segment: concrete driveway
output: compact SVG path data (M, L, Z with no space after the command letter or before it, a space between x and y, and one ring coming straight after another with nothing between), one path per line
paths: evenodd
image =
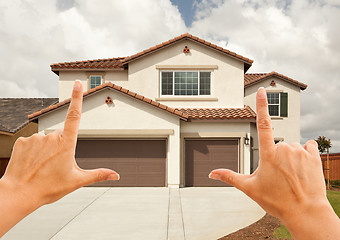
M3 237L3 240L21 239L34 240L60 239L64 240L125 239L147 239L206 240L214 240L245 227L261 218L265 213L258 205L241 192L234 188L182 188L178 189L160 188L88 188L79 189L55 203L42 207L19 223Z

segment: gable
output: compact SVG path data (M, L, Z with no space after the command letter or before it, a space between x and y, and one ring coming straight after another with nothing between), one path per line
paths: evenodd
M158 109L151 105L134 99L127 95L122 94L109 88L108 88L88 97L84 98L82 110L82 116L79 129L94 129L98 130L103 129L156 129L171 128L179 124L179 118L176 116L160 109ZM39 131L47 129L55 129L62 128L68 109L65 104L64 106L45 115L39 117ZM112 103L106 104L107 97L111 97Z

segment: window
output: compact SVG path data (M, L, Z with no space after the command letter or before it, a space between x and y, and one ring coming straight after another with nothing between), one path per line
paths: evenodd
M165 71L161 73L161 94L164 95L186 96L211 95L211 72L187 71L169 72Z
M102 76L90 76L90 89L91 89L102 84Z
M279 93L267 93L268 107L270 117L271 116L280 116L280 100Z
M269 115L271 116L288 117L288 93L283 92L277 93L269 92L267 93L268 107Z

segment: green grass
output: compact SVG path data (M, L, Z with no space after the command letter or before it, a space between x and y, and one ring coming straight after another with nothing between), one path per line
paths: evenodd
M339 191L335 191L327 190L327 197L336 214L340 217L340 193ZM283 224L281 224L281 226L275 230L275 231L273 235L274 238L291 239L292 239L291 235Z

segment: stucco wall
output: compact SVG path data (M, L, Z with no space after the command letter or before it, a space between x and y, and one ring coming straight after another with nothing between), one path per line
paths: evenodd
M212 70L211 81L212 86L211 88L212 92L211 96L204 96L218 99L218 101L163 101L161 99L157 100L169 106L181 106L202 107L206 106L243 107L244 100L243 97L243 72L244 64L239 61L194 42L189 40L185 40L138 60L134 61L129 64L129 89L143 94L153 99L160 98L160 70L155 68L157 64L161 66L168 65L180 66L187 65L217 65L217 69ZM184 54L183 50L186 45L190 50L190 54Z
M244 63L226 55L189 40L185 40L129 63L127 71L106 71L104 75L104 81L111 81L118 85L157 101L161 102L169 106L178 106L183 107L187 106L196 107L243 107L244 103ZM211 77L211 95L199 97L197 96L184 96L172 97L174 100L168 101L170 96L166 96L167 100L160 99L160 72L163 66L186 66L188 67L180 70L193 70L192 66L212 66L208 70L212 72ZM88 75L92 72L70 71L61 71L59 75L59 97L61 101L71 96L73 82L77 79L81 80L84 86L84 90L88 90ZM190 54L184 54L183 50L186 45L190 50ZM187 101L178 101L178 97L183 98L187 98ZM193 97L195 99L202 99L199 101L192 101Z
M38 125L35 123L30 123L22 129L17 132L16 134L12 135L6 135L0 134L0 158L9 158L11 155L12 149L15 142L19 137L28 137L32 135L33 134L38 132Z
M285 81L275 78L271 78L246 88L245 91L245 104L250 106L256 112L256 93L259 87L264 87L268 92L273 91L282 91L288 93L288 117L271 117L272 121L273 130L274 138L283 138L285 142L296 142L300 143L300 88ZM275 86L270 86L271 80L274 80L276 84Z
M70 98L72 91L73 85L75 80L79 80L82 82L84 91L87 91L89 88L89 82L88 80L90 75L102 75L103 77L103 81L105 82L110 81L120 86L127 88L128 72L127 70L122 71L118 70L120 71L97 71L99 72L91 71L60 71L59 76L59 101L62 101L68 98Z
M135 99L112 90L105 90L101 92L84 99L82 111L82 116L79 129L80 133L79 138L87 138L91 137L96 138L104 137L111 138L138 138L143 136L136 136L134 132L141 130L145 131L147 136L147 130L153 130L149 134L158 130L172 130L172 132L166 136L164 134L149 136L149 138L167 138L168 145L167 154L168 186L178 186L180 181L179 170L180 165L179 160L180 156L179 147L180 143L179 118L169 113ZM39 118L39 130L42 134L45 130L62 128L67 111L67 107L64 108ZM113 100L113 104L107 105L104 100L109 96ZM109 135L105 134L113 131L111 130L123 130L119 134L115 133ZM97 130L104 130L98 134Z

